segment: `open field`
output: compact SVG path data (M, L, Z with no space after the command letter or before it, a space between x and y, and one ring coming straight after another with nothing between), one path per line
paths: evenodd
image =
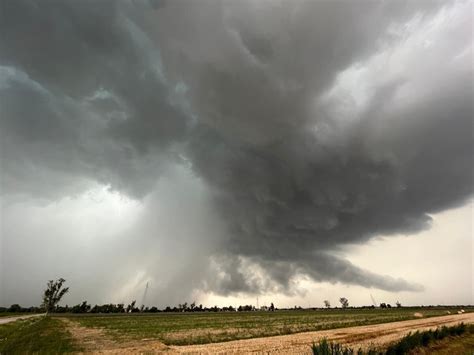
M141 338L132 338L128 336L123 336L124 332L115 332L114 337L110 336L110 331L105 331L101 328L91 328L82 326L78 323L67 318L63 318L70 332L79 343L85 346L88 351L105 353L156 352L198 354L202 353L215 354L241 353L304 354L311 354L310 347L312 343L324 338L355 347L361 347L365 348L373 346L382 347L401 338L411 331L433 329L444 325L451 326L461 322L468 323L474 323L474 313L467 313L461 315L457 314L370 325L306 332L294 334L236 340L224 342L192 345L167 345L153 337Z
M437 317L365 326L352 327L322 331L300 333L296 334L254 339L243 340L203 345L197 345L178 347L171 347L181 353L193 354L200 353L224 354L235 353L233 354L244 353L299 354L311 354L310 347L314 341L316 342L323 338L358 349L360 347L365 349L373 347L380 348L391 343L399 340L410 332L432 329L445 325L446 326L456 325L460 322L469 323L474 323L474 313L469 314Z
M350 309L345 311L339 310L296 311L223 313L188 313L176 314L170 313L130 315L126 314L108 315L55 315L51 317L36 317L0 325L0 353L30 353L34 352L51 353L73 352L100 353L241 353L311 353L310 348L312 343L324 338L354 347L384 346L401 338L411 331L432 329L444 325L454 325L461 322L474 324L474 312L469 308L465 314L446 314L447 309L426 308L422 309L405 308L401 309L372 310ZM469 348L472 338L466 337L451 341L444 341L432 346L447 347L455 346L459 349ZM417 312L423 313L424 318L416 318L413 314Z
M184 345L201 344L288 334L391 322L415 319L414 313L422 313L425 318L430 317L444 315L448 312L456 313L459 308L409 308L393 309L346 309L318 310L263 312L196 313L170 313L130 315L88 315L68 316L69 319L78 322L81 326L99 328L104 330L109 336L119 339L157 339L168 345Z

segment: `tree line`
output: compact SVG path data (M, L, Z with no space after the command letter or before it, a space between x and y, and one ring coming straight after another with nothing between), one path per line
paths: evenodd
M237 307L229 306L220 307L216 306L210 307L205 307L201 304L198 305L194 302L189 304L185 302L174 307L168 306L162 309L160 309L155 306L150 307L142 305L138 307L135 300L127 305L120 303L116 304L112 303L92 306L86 301L73 306L58 306L58 304L65 294L69 291L69 287L64 287L65 279L61 278L55 281L53 280L48 281L46 289L44 290L42 303L41 307L31 307L25 308L15 303L9 307L0 307L0 312L9 312L14 313L31 312L38 313L42 311L60 313L147 313L170 312L245 312L260 310L275 311L276 309L273 303L268 307L264 306L259 309L252 305L241 305ZM342 309L349 309L349 300L342 296L339 300ZM379 308L392 308L391 304L385 303L381 303ZM324 300L324 307L328 309L332 307L328 300ZM397 301L396 304L397 309L401 307L401 303ZM295 306L294 310L301 310L304 308ZM374 305L361 308L377 308Z

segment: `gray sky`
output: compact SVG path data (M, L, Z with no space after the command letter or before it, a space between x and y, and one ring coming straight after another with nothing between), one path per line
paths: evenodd
M473 303L472 225L473 149L472 3L467 1L227 1L18 1L0 2L0 107L1 157L0 304L38 304L46 280L63 276L72 290L65 300L69 305L85 299L93 303L140 301L147 281L151 285L146 303L161 306L195 301L211 304L255 303L257 294L263 302L320 306L325 298L335 303L343 294L355 305L370 304L370 293L379 301L410 304Z

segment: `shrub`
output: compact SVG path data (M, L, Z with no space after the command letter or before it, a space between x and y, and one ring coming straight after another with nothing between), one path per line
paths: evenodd
M449 327L443 326L434 330L435 331L429 330L424 332L420 332L410 333L398 342L389 346L386 352L387 355L398 355L405 354L409 351L417 347L427 346L432 342L436 340L440 340L445 338L449 336L458 336L466 332L467 328L465 324L461 322L461 324L455 326Z
M468 332L474 332L474 326L466 326L463 322L458 325L450 327L444 326L433 330L411 333L401 339L396 343L391 345L384 351L373 349L369 349L364 352L361 348L355 350L337 343L329 342L324 338L317 344L312 344L312 350L314 355L380 355L401 355L406 354L410 351L418 347L425 347L435 340L440 340L450 336L458 336Z
M340 344L326 341L328 340L324 338L317 344L313 344L312 349L314 355L363 355L362 349L356 350L346 347L345 347Z

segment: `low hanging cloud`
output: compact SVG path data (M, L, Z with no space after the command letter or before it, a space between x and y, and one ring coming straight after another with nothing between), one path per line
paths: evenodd
M431 214L464 204L472 195L472 20L469 1L451 3L398 1L359 3L296 1L193 2L181 1L18 1L5 2L0 9L0 74L2 199L8 202L13 197L34 205L79 194L98 183L144 204L146 212L128 233L139 236L131 256L121 255L130 262L123 272L144 254L149 270L158 270L163 264L180 265L157 250L167 248L182 256L183 269L162 286L169 301L198 289L222 294L295 291L293 280L302 274L316 281L338 282L395 291L419 291L424 286L359 268L339 255L343 246L365 242L375 236L417 232L430 226ZM189 207L182 207L188 196L176 194L177 207L162 213L174 218L155 217L160 200L173 201L165 190L180 191L179 183L190 191ZM190 285L175 296L172 283ZM188 243L199 252L179 254ZM16 231L5 237L13 246ZM192 211L205 205L205 214ZM179 229L188 222L194 230ZM201 191L199 197L192 197L191 191ZM150 271L157 280L161 272ZM107 257L108 267L116 263Z

